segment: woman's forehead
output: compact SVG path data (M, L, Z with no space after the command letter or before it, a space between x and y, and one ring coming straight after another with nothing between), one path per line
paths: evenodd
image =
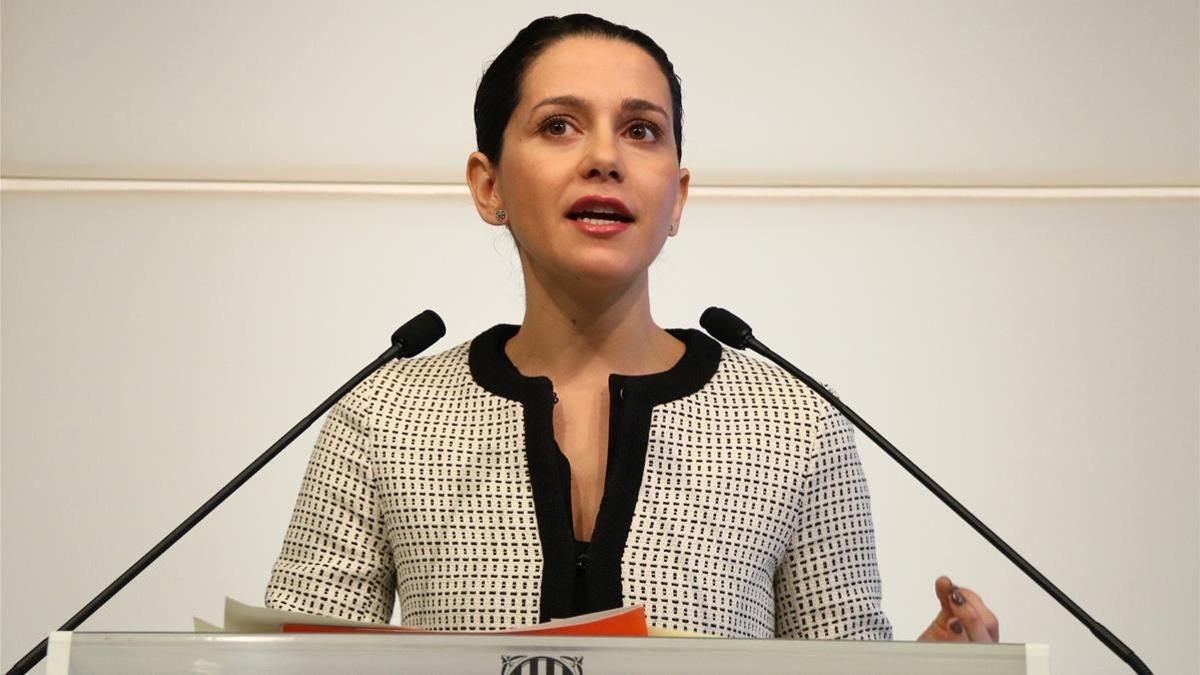
M641 48L626 41L600 37L571 37L563 40L547 48L529 67L522 82L522 98L519 107L529 110L546 99L569 96L579 99L587 105L617 107L626 99L643 99L654 103L669 111L671 107L670 94L666 79L656 61Z

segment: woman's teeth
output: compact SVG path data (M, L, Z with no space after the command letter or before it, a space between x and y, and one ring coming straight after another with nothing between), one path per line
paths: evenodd
M579 221L593 224L604 225L622 222L624 221L613 219L602 219L586 217L576 219Z

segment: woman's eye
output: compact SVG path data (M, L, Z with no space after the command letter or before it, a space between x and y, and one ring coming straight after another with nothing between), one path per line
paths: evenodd
M542 130L550 132L551 135L560 136L565 134L569 129L569 124L567 120L563 118L551 118L543 123Z
M631 132L634 136L636 140L646 140L657 141L659 136L657 128L653 124L642 122L637 122L631 128Z

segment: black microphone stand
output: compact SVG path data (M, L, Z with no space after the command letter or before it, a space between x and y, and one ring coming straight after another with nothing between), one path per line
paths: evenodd
M445 334L445 327L439 316L431 310L425 310L396 330L391 339L392 345L309 413L143 556L58 629L71 632L103 605L285 448L346 394L376 370L393 359L411 357L423 351ZM17 662L5 675L23 675L47 655L48 636Z
M710 307L701 315L700 324L714 337L726 345L738 349L748 348L765 357L805 383L831 404L915 478L935 495L1083 624L1104 644L1139 674L1151 674L1150 670L1132 650L1106 628L1088 614L966 508L911 461L904 454L820 383L765 346L754 337L748 324L723 308Z

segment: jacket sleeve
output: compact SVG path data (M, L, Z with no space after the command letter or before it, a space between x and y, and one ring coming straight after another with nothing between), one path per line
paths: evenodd
M331 408L315 443L285 537L265 592L265 605L270 608L304 612L359 621L387 623L391 616L395 592L394 564L377 496L370 454L371 445L360 385Z
M892 638L892 626L881 606L881 586L867 483L855 445L852 426L836 408L821 398L814 444L807 451L802 480L802 503L799 525L788 544L774 577L776 637L811 639L857 639L884 640Z

